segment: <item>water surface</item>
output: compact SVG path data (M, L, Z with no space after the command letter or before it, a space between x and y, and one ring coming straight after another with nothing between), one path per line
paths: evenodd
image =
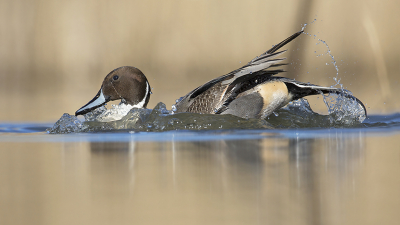
M400 135L398 114L384 116L371 116L358 128L332 128L237 130L145 132L121 131L51 135L44 131L54 124L0 124L0 217L3 224L305 224L398 224L400 217Z

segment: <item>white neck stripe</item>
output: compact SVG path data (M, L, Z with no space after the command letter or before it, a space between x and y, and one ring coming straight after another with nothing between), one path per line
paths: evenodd
M146 101L147 96L149 92L149 85L147 81L146 82L146 91L143 99L137 104L132 107L139 108L143 108L144 105Z

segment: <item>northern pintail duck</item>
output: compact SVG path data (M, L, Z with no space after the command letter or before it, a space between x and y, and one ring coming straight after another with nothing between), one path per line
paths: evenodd
M174 107L175 113L186 112L212 114L230 114L245 118L265 118L274 111L284 106L290 102L306 96L329 93L337 93L356 100L364 109L366 114L365 108L361 101L348 94L345 90L337 88L319 86L308 83L304 83L288 78L273 76L284 71L280 69L275 68L286 64L281 63L286 58L275 58L287 50L276 52L282 47L300 35L302 31L294 34L254 59L244 66L227 74L212 80L198 87L183 97L178 100ZM125 66L116 69L109 73L104 80L100 90L92 100L80 109L76 111L75 115L81 115L91 111L105 104L109 101L121 99L124 102L138 108L145 108L150 98L150 86L144 74L138 69L133 67Z

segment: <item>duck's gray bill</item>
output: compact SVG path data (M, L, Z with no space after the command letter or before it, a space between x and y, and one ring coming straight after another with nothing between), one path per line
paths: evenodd
M106 99L103 93L101 88L99 91L93 99L85 105L75 112L75 116L82 115L83 115L93 110L106 104L109 100L107 97Z

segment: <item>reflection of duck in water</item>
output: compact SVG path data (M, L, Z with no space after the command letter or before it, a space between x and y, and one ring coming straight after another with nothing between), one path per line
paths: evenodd
M356 98L348 94L344 90L336 88L318 86L312 84L299 82L292 79L273 76L284 71L276 68L282 65L283 58L275 58L287 50L276 52L282 47L300 35L302 31L294 34L254 59L244 66L232 72L212 80L198 87L180 99L175 106L177 112L186 112L212 114L230 114L246 118L264 118L271 114L274 110L281 108L291 101L299 99L306 96L324 93L334 93L341 94L346 97L354 99L366 110L362 102ZM145 108L150 98L151 88L144 74L137 68L125 66L116 69L109 73L104 80L100 90L92 100L80 109L76 111L75 115L81 115L89 112L105 104L109 101L120 99L133 107L141 108Z

